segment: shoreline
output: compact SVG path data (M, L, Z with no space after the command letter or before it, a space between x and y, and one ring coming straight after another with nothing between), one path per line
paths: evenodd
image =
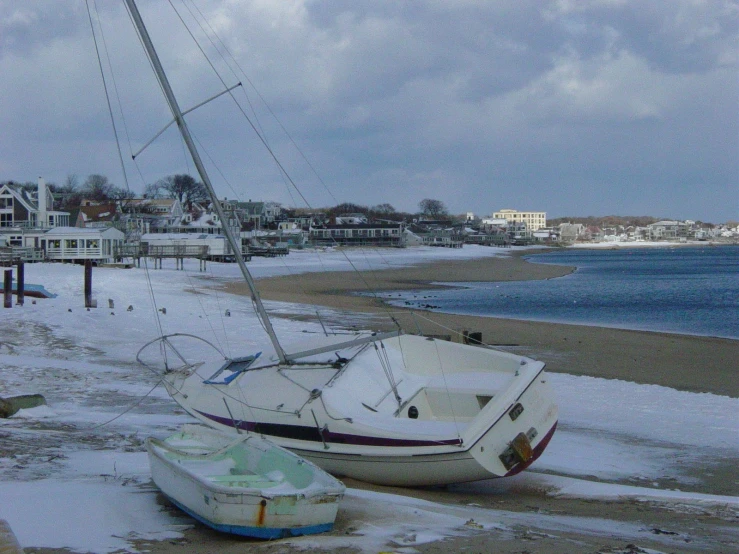
M395 328L387 316L390 312L405 331L434 335L451 336L452 340L464 330L481 332L484 343L544 361L548 371L659 385L686 391L739 397L739 380L730 374L739 349L739 341L726 338L559 323L454 314L414 310L389 305L379 298L356 295L370 288L376 292L411 290L432 290L453 282L489 282L549 279L567 275L577 268L528 262L524 258L542 250L520 250L509 255L467 260L444 260L405 267L361 272L361 280L354 271L312 273L259 279L260 292L264 300L318 306L345 313L348 318L358 314L368 319L372 329L383 330ZM237 294L248 294L244 282L225 283L226 291ZM317 316L281 313L280 317L316 320Z

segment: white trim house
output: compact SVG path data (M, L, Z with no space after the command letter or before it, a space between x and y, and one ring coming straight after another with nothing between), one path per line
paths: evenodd
M44 231L26 233L24 237L24 246L40 248L44 251L47 261L81 262L88 259L101 263L112 262L115 249L123 244L125 236L123 232L112 227L97 228L58 227Z
M69 225L69 212L53 211L53 197L44 180L39 178L36 194L23 190L19 186L8 184L0 185L0 232L12 228L50 228Z

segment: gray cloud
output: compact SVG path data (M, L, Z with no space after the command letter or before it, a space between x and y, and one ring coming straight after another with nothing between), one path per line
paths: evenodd
M735 2L592 0L492 2L466 0L417 2L188 0L173 2L229 85L242 78L232 74L190 15L202 12L332 191L329 196L248 85L236 95L247 109L250 101L273 149L314 207L347 200L370 205L385 202L412 212L425 197L442 198L454 212L474 211L482 216L504 207L544 210L552 217L570 215L641 214L719 222L739 218L739 124L737 120L737 6ZM0 179L32 180L39 175L61 182L68 173L105 173L118 185L123 183L84 2L50 1L0 2ZM212 173L221 195L270 199L299 205L241 115L223 97L189 116L194 131L218 166ZM166 107L121 3L96 2L126 121L114 109L125 152L139 147L169 120ZM166 2L142 0L140 7L183 107L193 106L222 88ZM138 159L142 174L127 161L132 190L165 175L189 170L176 133L170 130Z

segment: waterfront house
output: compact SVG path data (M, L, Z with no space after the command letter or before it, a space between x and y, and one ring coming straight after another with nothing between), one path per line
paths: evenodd
M124 243L124 233L117 229L110 227L82 228L74 227L56 227L52 229L37 229L28 231L24 236L24 246L43 250L46 261L72 262L77 263L87 260L91 260L96 263L107 263L113 261L114 251Z
M405 246L404 235L404 223L367 223L363 224L347 225L331 224L310 228L310 240L314 245L323 246L388 246L401 247Z
M59 226L66 226L70 225L69 212L53 210L54 200L53 195L46 185L45 180L39 177L36 191L26 189L18 184L6 183L0 186L0 232L5 233L6 229L51 228Z
M669 240L674 240L687 239L690 229L690 225L686 222L662 220L647 226L648 232L648 240L652 241Z

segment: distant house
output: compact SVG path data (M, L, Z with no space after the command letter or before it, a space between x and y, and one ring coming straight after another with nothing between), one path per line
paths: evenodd
M179 200L170 198L138 198L117 201L117 210L119 214L120 227L125 231L128 240L133 241L139 240L143 234L154 232L169 232L184 222L185 213Z
M5 229L20 228L24 229L37 228L42 228L46 229L61 226L69 226L69 212L53 210L54 200L53 195L46 185L45 180L39 177L37 191L24 190L20 185L6 183L0 187L0 233Z
M143 197L101 202L87 199L82 200L75 221L75 226L87 228L100 227L114 227L125 233L126 241L135 243L140 240L141 235L154 231L165 232L173 226L181 223L184 215L180 202L174 199L147 198Z
M404 235L404 223L366 223L365 224L343 225L333 224L310 228L310 240L314 245L329 246L364 246L368 245L381 246L391 246L400 247L405 246Z
M296 226L289 228L283 226L277 230L261 231L253 232L255 241L275 247L286 248L302 248L307 241L307 235L309 234Z
M111 227L116 220L118 215L117 206L115 202L98 203L82 202L79 209L77 218L74 226L79 227L91 228L96 227Z
M545 242L559 242L561 237L559 229L543 227L536 230L532 233L534 239L538 241Z
M234 202L228 203L243 225L250 230L259 230L275 222L279 217L282 210L279 204L272 202L253 202L250 200L247 202ZM227 202L224 201L223 206L226 207Z
M164 249L169 248L171 252L176 252L176 248L181 248L182 257L203 257L211 260L222 261L230 261L234 260L234 254L225 236L213 234L183 233L154 233L142 235L140 244L142 253L149 256L155 248Z
M480 229L483 231L490 231L494 229L503 229L507 228L508 222L505 218L498 218L486 217L481 219L480 224Z
M504 227L492 226L486 226L480 225L478 231L468 230L464 233L464 240L465 244L474 244L486 246L508 246L510 243Z
M599 241L603 240L603 233L600 227L596 226L586 226L580 236L581 239L585 241Z
M647 226L648 232L648 239L653 241L668 240L678 240L687 238L690 230L690 225L686 222L664 220L651 224Z
M422 236L423 244L427 246L454 248L462 248L464 244L464 241L461 235L447 231L435 231Z
M565 242L573 242L579 239L584 235L585 231L585 225L578 223L561 223L559 226L560 239Z

